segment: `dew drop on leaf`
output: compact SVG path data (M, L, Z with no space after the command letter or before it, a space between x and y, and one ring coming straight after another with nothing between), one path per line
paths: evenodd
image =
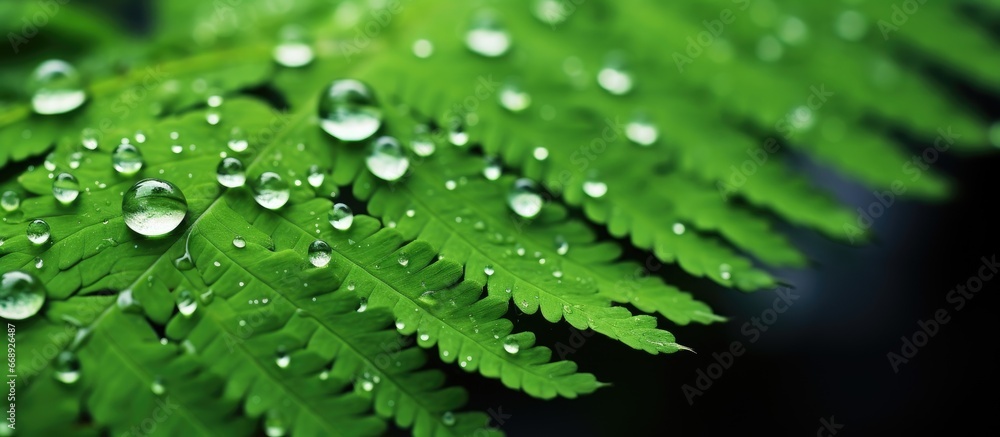
M170 182L163 180L150 178L139 181L124 194L122 202L122 212L125 223L132 230L144 236L155 237L166 235L178 227L187 214L188 205L185 197L179 188Z
M61 173L53 179L52 189L53 195L61 204L67 205L76 200L80 192L80 185L76 177L69 173Z
M531 218L536 216L540 211L543 204L543 200L535 183L529 179L521 178L516 181L510 191L507 198L509 206L515 213L524 218Z
M285 67L294 68L305 66L312 62L314 58L314 52L307 34L301 27L293 25L288 25L283 28L279 36L279 42L275 47L272 53L275 62Z
M274 172L264 172L258 178L254 180L252 186L254 200L261 206L270 210L275 210L280 208L286 204L290 197L290 192L288 183L281 178L281 176Z
M46 290L42 282L32 275L26 272L15 270L0 275L0 317L12 320L23 320L36 314L44 304L46 296Z
M533 151L533 156L537 161L542 161L548 158L549 152L547 148L543 147L536 147Z
M534 15L542 22L551 26L564 22L569 14L564 3L560 0L535 0L532 9Z
M96 129L92 128L84 128L81 132L81 145L88 150L97 150L99 143L99 133Z
M409 160L399 142L395 138L387 136L382 136L372 142L366 161L367 167L372 174L381 179L388 181L395 181L402 177L406 172L409 166Z
M161 395L166 392L166 388L163 382L162 377L156 376L149 387L154 395Z
M495 271L492 265L486 265L484 268L484 273L488 276L492 276L495 272Z
M723 263L725 264L721 264L719 269L720 271L720 277L724 280L730 280L732 276L731 270L732 270L731 266L728 264Z
M54 365L54 378L59 381L65 384L72 384L79 380L80 376L81 366L79 360L74 352L67 350L60 352L57 356Z
M287 368L290 364L291 358L289 354L283 348L279 348L275 360L275 362L279 368L283 369Z
M315 188L320 187L323 183L325 179L325 173L321 170L319 166L315 165L311 165L307 171L307 181L309 185Z
M178 310L183 317L190 317L197 310L198 302L192 292L188 290L182 290L176 294L176 303Z
M512 354L516 354L520 351L520 346L516 338L512 334L511 336L506 337L503 343L504 350L508 353Z
M26 234L29 241L35 245L39 245L47 243L50 237L50 226L45 220L37 219L29 223L26 229Z
M632 76L628 71L624 69L623 62L620 55L613 54L609 56L608 60L598 73L597 81L601 88L614 95L622 95L628 93L633 87L633 80Z
M321 240L316 240L308 246L308 259L311 264L316 267L324 267L329 264L331 259L332 249L329 244Z
M367 298L362 297L359 302L359 305L356 311L360 313L365 311L367 310L368 302Z
M337 203L332 208L328 215L328 219L330 223L335 229L343 231L348 230L351 226L353 222L354 216L353 212L350 207L342 203Z
M634 143L641 146L649 146L653 144L657 141L659 134L658 128L649 120L644 116L639 115L630 120L625 127L625 134L628 139Z
M410 143L410 146L416 155L423 157L432 156L436 149L436 146L431 135L428 126L419 123L414 129L414 133Z
M429 58L433 54L434 48L433 43L426 39L419 39L414 42L412 47L412 51L416 57L423 59Z
M234 237L233 242L234 247L241 249L246 247L246 240L241 236L236 236Z
M39 114L61 114L69 112L79 107L85 102L86 98L81 77L73 66L64 61L55 59L42 62L32 73L29 85L29 90L32 95L31 101L33 110Z
M135 146L127 143L120 143L114 150L112 154L112 163L115 170L120 174L124 176L131 176L139 172L144 163L141 153Z
M11 212L15 211L19 208L20 204L20 197L16 192L12 191L5 191L0 197L0 206L4 211Z
M508 82L500 88L498 98L500 105L504 108L515 113L521 112L529 107L531 102L531 98L529 94L521 89L518 85L513 82Z
M448 132L448 139L450 143L456 146L465 146L469 140L469 136L465 129L464 124L457 117L451 121Z
M607 193L608 189L607 185L605 183L595 179L587 179L583 184L583 190L586 195L592 198L601 198Z
M555 239L555 247L557 254L562 255L567 255L569 248L569 244L565 238L561 236L557 236Z
M682 223L677 222L672 225L672 229L673 233L677 235L681 235L685 233L686 229L685 225Z
M233 127L230 133L230 136L227 145L231 150L238 153L247 150L249 144L246 132L241 127Z
M216 177L219 183L226 187L233 188L243 186L246 180L246 176L243 163L239 159L232 157L227 157L222 159L217 167Z
M502 175L502 167L500 162L498 158L492 157L485 157L485 165L483 169L483 174L486 179L492 181L499 179Z
M496 17L491 13L486 12L479 15L474 18L465 36L465 42L468 48L475 53L488 57L497 57L502 55L508 51L511 45L511 38L509 34Z
M353 79L340 79L334 81L324 90L319 102L319 116L322 129L334 137L343 141L361 141L370 137L381 127L382 111L378 106L373 92L368 85Z
M442 414L442 423L446 425L447 426L451 426L455 424L456 420L455 415L451 412L449 411Z
M282 414L276 410L272 409L267 414L264 423L264 430L267 437L283 437L287 435L288 429L287 422Z

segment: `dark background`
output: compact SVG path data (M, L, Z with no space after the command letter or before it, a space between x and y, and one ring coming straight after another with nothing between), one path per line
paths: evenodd
M740 332L742 325L772 306L776 294L766 290L748 294L722 288L708 281L695 280L673 267L658 273L669 282L690 291L731 320L725 324L677 326L662 320L660 325L674 333L679 342L699 352L651 356L595 334L567 357L612 386L578 399L538 400L504 387L499 381L464 372L456 366L438 365L449 373L449 384L466 386L470 393L469 410L503 412L502 430L509 435L715 435L744 434L815 435L825 417L843 426L837 435L910 434L968 435L993 425L995 379L995 295L1000 277L988 283L960 312L944 299L947 292L976 273L983 257L998 253L996 178L1000 156L960 157L949 151L931 169L954 178L955 195L947 201L935 204L905 199L899 200L874 222L875 243L858 248L799 229L786 229L800 248L816 263L810 269L775 272L793 287L800 298L754 343ZM928 320L939 308L947 309L952 319L896 374L885 355L900 352L903 336L912 336L918 329L917 320ZM725 352L733 341L741 341L747 350L690 406L680 388L685 384L695 385L696 373L715 362L712 352ZM849 206L866 206L875 200L870 191L819 167L804 164L802 168ZM520 329L535 331L540 345L570 344L572 332L567 324L552 324L511 311ZM984 95L943 72L934 73L959 97L982 109L985 119L999 119L998 98ZM103 1L140 34L149 22L147 2ZM625 256L641 262L647 255L634 251ZM911 141L913 155L929 145Z

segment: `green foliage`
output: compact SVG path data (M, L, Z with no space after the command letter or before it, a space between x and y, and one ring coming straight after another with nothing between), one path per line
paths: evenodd
M908 196L933 199L947 194L948 182L932 171L913 172L902 135L932 142L943 128L961 135L952 150L970 154L987 148L987 122L947 92L929 71L943 71L990 90L1000 89L1000 68L991 56L958 56L956 45L991 53L997 46L984 24L1000 13L995 1L962 7L930 1L891 31L892 10L884 5L790 2L632 2L258 1L165 1L156 3L150 32L137 38L94 7L72 4L44 10L29 2L0 1L0 27L15 36L0 73L0 188L20 194L19 209L0 213L0 271L29 270L47 286L47 303L39 314L17 325L19 434L32 435L155 433L167 435L280 435L375 435L393 423L418 435L487 435L499 433L482 412L460 412L469 394L449 385L428 355L543 399L589 394L604 385L569 361L556 361L529 331L518 332L510 316L520 312L590 330L652 355L689 349L657 325L660 317L678 325L726 320L655 272L666 262L730 288L751 291L776 285L771 267L804 267L808 260L776 227L791 224L846 242L862 234L853 212L803 173L800 162L808 158L879 191L904 182ZM409 145L420 125L436 126L434 155L409 154L410 172L398 182L385 182L366 170L367 147L334 139L318 127L317 108L322 89L334 78L360 78L375 89L384 115L382 132ZM190 206L182 226L164 238L150 239L128 230L121 213L122 193L147 176L174 182ZM87 103L66 115L33 114L26 79L39 62L54 55L69 59L86 77ZM269 170L292 182L290 202L276 211L258 207L249 187L224 188L216 180L216 166L224 155L240 157L251 180ZM469 22L486 9L499 16L514 41L509 52L496 59L471 54L463 41ZM303 68L280 67L271 57L282 30L290 22L303 29L317 58ZM516 178L536 179L547 192L539 216L525 220L511 211L505 198ZM625 96L609 93L594 80L606 63L620 58L636 85ZM113 170L111 152L123 137L133 141L145 157L141 173L126 177ZM52 178L70 171L84 187L79 199L67 206L53 199ZM648 148L629 142L624 126L641 115L658 128L660 138ZM341 198L363 211L346 232L331 228L326 215ZM497 103L504 86L515 82L532 97L528 109L515 113ZM81 380L69 384L54 379L63 350L79 357ZM317 269L306 260L308 246L319 238L333 247L330 265ZM24 228L36 218L51 224L51 242L37 247L28 241ZM547 24L531 15L537 4L562 5L565 20ZM697 40L725 9L736 18L706 45ZM234 126L248 132L249 149L237 153L227 147ZM847 10L858 11L865 34L843 36ZM447 143L457 118L472 140L462 148ZM503 163L503 175L494 181L483 177L484 157ZM304 181L311 164L329 174L318 188ZM81 148L84 128L101 134L97 151ZM180 314L177 302L187 292L197 300L193 315ZM40 15L47 23L27 37L22 18ZM583 192L585 181L605 183L608 193L594 198ZM417 38L434 43L430 57L413 56ZM642 265L624 252L649 251ZM210 95L224 98L218 109L205 106ZM218 113L219 124L206 123L208 113Z

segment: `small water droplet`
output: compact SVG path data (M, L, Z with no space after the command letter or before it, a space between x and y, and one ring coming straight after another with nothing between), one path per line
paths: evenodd
M433 43L426 39L419 39L414 42L412 49L415 56L419 58L424 59L429 58L433 54L434 48Z
M486 179L492 181L499 179L502 175L502 167L500 162L498 158L492 157L485 157L485 165L483 170L483 174Z
M185 317L190 317L197 310L198 302L192 292L188 290L181 290L176 297L176 305L181 315Z
M42 62L32 73L29 85L29 90L32 95L32 109L39 114L61 114L69 112L79 107L85 102L86 98L81 77L73 66L64 61L54 59Z
M65 350L58 353L54 366L54 375L55 379L65 384L72 384L79 380L80 376L81 366L79 360L74 352Z
M686 229L685 225L682 223L677 222L672 225L672 229L673 233L677 235L681 235L685 233Z
M533 218L540 212L543 204L543 200L535 183L527 178L517 179L508 195L508 204L512 210L520 216L526 218Z
M632 75L624 67L624 63L620 55L613 54L608 57L606 64L599 70L597 78L598 83L601 88L614 95L623 95L629 92L633 87L633 82Z
M565 21L570 13L562 0L535 0L532 9L534 16L544 23L554 27L555 25Z
M267 414L264 423L265 436L270 437L283 437L287 435L288 429L287 421L283 415L278 410L272 409Z
M183 150L183 146L178 144L174 144L176 145L172 145L170 149L172 153L176 154L180 154Z
M782 57L784 52L784 48L781 42L775 37L770 35L766 35L758 41L756 49L757 57L763 61L768 62L774 62L780 60Z
M92 128L84 128L81 133L81 145L88 150L94 150L98 149L100 133L96 129Z
M484 268L484 273L488 276L492 276L495 272L495 271L492 265L486 265Z
M847 10L838 15L835 24L835 30L837 35L843 39L849 41L859 41L864 38L868 30L868 20L862 13L852 10Z
M256 179L252 185L254 200L261 206L270 210L275 210L280 208L286 204L290 197L290 192L288 183L281 178L281 176L274 172L264 172Z
M321 170L319 166L315 165L311 165L308 169L307 174L307 181L309 185L315 188L320 187L323 183L325 179L325 173Z
M0 317L12 320L22 320L35 315L42 307L46 298L46 290L42 282L28 272L13 270L0 275Z
M237 248L241 249L245 247L246 245L246 240L241 236L235 236L233 240L233 245Z
M647 118L641 115L637 115L625 125L625 133L627 138L634 143L641 146L649 146L657 141L659 133L658 128Z
M456 419L453 413L449 411L444 413L443 413L441 421L447 426L451 426L455 424L456 423Z
M586 195L592 198L601 198L607 193L608 189L607 185L603 182L593 179L587 179L583 184L583 190Z
M547 159L549 155L548 149L544 147L536 147L533 151L533 157L537 160L541 161Z
M38 269L42 269L44 266L44 260L41 258L36 258L35 263L35 268Z
M57 201L65 205L69 204L76 200L80 192L80 185L76 178L72 174L66 173L61 173L54 178L52 186L52 192Z
M450 191L455 190L457 186L457 183L453 180L447 180L445 183L445 188Z
M512 354L516 354L520 351L520 346L516 338L512 334L511 336L506 337L503 343L504 350L508 353Z
M567 255L569 248L569 244L563 236L557 236L555 240L555 246L557 254L562 255Z
M246 176L243 164L239 159L232 157L226 157L219 162L216 174L218 182L225 187L233 188L243 186L246 180Z
M469 140L469 135L466 131L464 125L459 118L454 118L449 125L448 136L449 142L455 146L465 146Z
M509 34L497 18L492 13L483 13L474 18L465 36L465 41L468 48L475 53L488 57L497 57L502 55L508 51L511 45L511 38Z
M348 230L352 225L354 217L353 212L350 207L342 203L336 203L328 214L329 223L336 229L343 231Z
M308 251L308 258L311 264L316 267L324 267L329 264L332 257L332 249L329 244L321 240L317 240L310 244Z
M395 324L397 330L402 331L407 327L403 321L396 321Z
M221 114L219 110L214 108L210 109L206 112L206 120L209 125L217 125L221 120Z
M290 355L283 348L279 348L276 357L275 361L279 368L284 369L288 367L290 363L291 359Z
M127 143L122 143L115 148L112 154L112 161L114 169L120 174L124 176L132 176L140 171L144 163L141 153L135 146Z
M279 43L274 49L272 53L274 60L280 65L291 68L301 67L310 64L314 58L314 52L309 40L307 33L301 27L293 25L289 25L282 28L279 38Z
M436 151L436 146L431 135L428 126L421 124L417 124L414 129L414 133L410 143L410 146L416 155L423 157L431 156Z
M731 266L728 264L724 263L720 265L720 277L724 280L730 280L732 276L731 270L732 270Z
M529 94L521 89L516 83L509 81L499 89L498 99L501 106L510 111L516 113L520 112L528 108L531 102L531 98Z
M397 260L400 266L404 267L408 266L409 262L409 258L403 253L402 253L398 256Z
M366 164L370 172L381 179L388 181L395 181L402 177L406 172L409 166L409 160L399 142L394 137L384 136L376 139L370 147L369 154L366 159Z
M50 227L46 221L40 219L36 219L29 223L26 229L26 234L29 241L36 245L41 245L47 243L50 237Z
M359 302L359 305L356 311L360 313L361 312L365 312L367 308L368 304L368 302L367 298L362 297Z
M167 391L161 376L156 376L152 382L150 387L153 394L156 395L162 395Z
M176 229L185 218L188 208L186 198L178 187L167 181L156 179L145 179L136 183L123 195L122 206L122 212L125 223L132 230L144 236L157 237L165 235Z
M5 191L0 197L0 207L7 212L11 212L15 211L19 208L20 204L20 197L16 192L12 191Z
M241 127L233 127L230 133L230 136L227 145L231 150L238 153L247 150L249 144L246 132Z
M340 79L332 82L324 91L320 99L319 108L322 129L334 137L343 141L361 141L370 137L381 127L382 113L377 104L373 91L365 83L352 79Z

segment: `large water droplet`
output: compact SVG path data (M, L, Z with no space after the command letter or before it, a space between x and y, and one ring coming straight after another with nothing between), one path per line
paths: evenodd
M529 94L521 89L515 82L508 82L500 88L498 96L499 103L506 109L515 113L520 112L528 108L531 102L531 98Z
M315 240L308 248L308 258L311 264L316 267L324 267L329 264L331 259L332 249L330 245L324 241L320 240Z
M40 219L36 219L29 223L26 229L26 234L29 241L35 245L39 245L47 243L50 237L50 227L46 221Z
M308 35L301 27L290 25L283 28L279 37L280 41L273 51L273 59L280 65L292 68L301 67L310 63L314 58L314 53L309 41Z
M497 57L502 55L507 52L511 44L511 37L496 17L491 14L486 13L478 16L473 20L470 27L466 33L465 40L467 47L472 51L483 56L490 57Z
M40 64L32 74L29 88L32 95L32 106L35 112L42 114L62 114L76 109L85 102L86 96L80 76L74 67L62 60L49 60Z
M267 209L274 210L278 209L285 205L289 199L290 195L289 186L277 173L271 172L264 172L256 179L252 185L253 193L254 198L259 205Z
M131 176L137 173L142 167L144 163L141 153L135 146L127 143L117 145L112 154L112 162L114 167L117 172L125 176Z
M183 317L190 317L197 310L198 302L193 293L188 290L181 290L176 297L176 303L178 310Z
M394 137L384 136L376 139L370 147L369 154L366 159L366 164L371 173L381 179L388 181L395 181L402 177L406 172L409 166L409 160L399 142Z
M531 180L522 178L517 180L514 184L508 196L508 204L512 210L520 216L526 218L531 218L536 216L540 211L543 204L543 200L540 194L537 185Z
M44 304L46 296L46 291L43 283L29 273L15 270L3 274L0 278L0 317L12 320L23 320L36 314Z
M520 345L516 338L512 335L506 337L503 343L503 348L504 346L505 351L511 354L517 354L520 349Z
M325 179L325 174L319 166L315 165L311 165L308 169L307 174L307 181L309 185L315 188L320 187L323 183Z
M54 375L55 379L65 384L72 384L79 380L81 367L79 360L74 352L66 350L59 353L54 364Z
M431 156L435 152L436 146L431 135L428 126L419 123L414 129L414 133L410 143L411 148L416 155L423 157Z
M65 205L69 204L76 200L80 192L80 185L76 178L72 174L66 173L61 173L54 178L52 186L52 192L57 201Z
M625 134L628 139L634 143L641 146L649 146L657 141L659 133L658 129L649 119L644 116L636 116L625 125Z
M344 141L361 141L370 137L381 127L382 113L377 104L373 91L365 83L352 79L341 79L334 81L324 90L319 103L319 113L322 129L334 137Z
M122 202L122 212L126 225L132 230L144 236L156 237L165 235L176 229L185 218L188 208L186 198L178 187L168 181L156 179L145 179L136 183L124 194Z
M243 163L239 159L232 157L225 157L218 165L216 174L218 182L225 187L233 188L243 186L246 180L246 176Z
M227 146L233 151L238 153L247 150L249 144L246 132L241 127L233 127L230 133L230 138L227 143Z
M334 228L343 231L347 230L352 226L354 215L350 207L342 203L336 203L328 214L329 222Z
M16 192L12 191L5 191L0 197L0 207L7 212L11 212L15 211L19 208L20 204L20 198Z

